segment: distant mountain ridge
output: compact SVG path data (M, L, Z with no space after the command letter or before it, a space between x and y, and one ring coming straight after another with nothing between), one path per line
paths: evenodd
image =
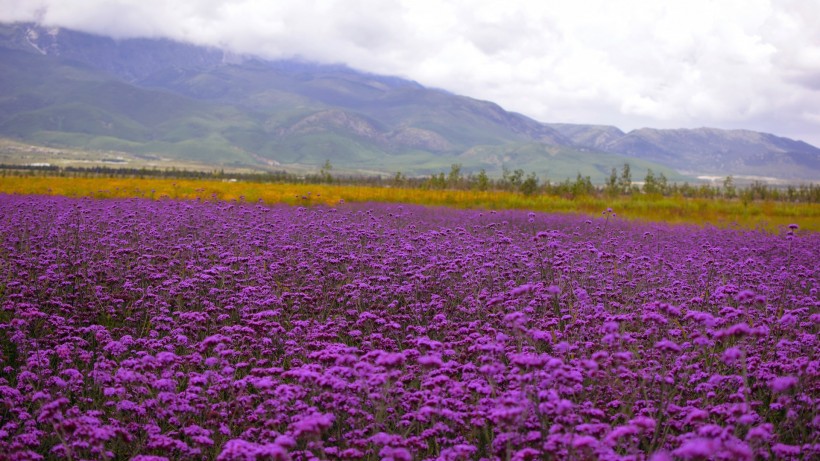
M659 162L684 172L697 173L698 166L708 166L711 172L732 171L755 175L766 176L783 167L787 168L794 165L816 171L819 163L818 149L804 142L748 130L723 130L711 128L683 129L658 129L644 128L625 133L614 127L601 126L549 124L571 139L576 146L620 154Z
M543 178L561 179L581 174L600 181L613 168L629 161L637 179L648 167L676 179L688 175L754 175L799 180L820 180L820 149L802 142L751 131L710 129L680 130L639 129L627 133L610 126L542 123L487 102L427 88L417 82L356 71L341 65L323 65L292 60L271 61L163 39L112 39L64 29L50 29L31 24L0 25L0 135L36 143L162 155L220 165L239 165L254 168L294 165L319 167L325 160L350 171L427 174L448 169L451 163L460 163L468 173L483 168L496 175L504 168L533 171Z

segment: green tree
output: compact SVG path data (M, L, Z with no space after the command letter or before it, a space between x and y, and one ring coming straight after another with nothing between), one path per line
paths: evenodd
M572 183L571 188L573 196L577 196L588 195L594 191L594 187L589 176L582 176L579 172L574 183Z
M516 188L520 186L523 182L524 178L524 169L517 169L510 175L509 180L511 186Z
M406 179L407 179L405 175L399 171L398 173L397 171L393 178L393 185L395 186L399 186L403 185L406 181Z
M482 168L476 177L476 187L481 191L485 191L489 189L490 181L485 169Z
M668 179L667 179L665 175L661 172L658 177L657 182L659 190L659 193L663 195L668 195L669 189Z
M623 194L627 194L631 193L632 180L631 175L631 169L629 164L625 163L622 168L618 183L620 189Z
M448 186L452 188L456 188L460 184L462 175L461 174L462 164L452 164L451 169L449 173L447 178L447 182Z
M533 195L537 192L538 188L538 179L534 173L530 173L526 178L520 185L519 188L520 192L527 196Z
M447 179L444 172L440 172L431 176L429 182L431 188L438 189L445 189L447 186Z
M660 189L657 178L655 176L651 168L647 170L642 190L645 194L649 194L651 195L660 193Z
M730 175L724 179L723 184L723 193L726 198L733 198L737 196L737 191L734 182L733 177Z
M506 189L518 190L524 179L524 170L520 169L517 169L511 172L506 166L502 166L502 172L501 185Z
M333 167L329 159L326 160L320 170L320 180L323 182L330 183L334 181L330 172L333 168Z
M605 191L608 195L613 196L618 195L619 191L618 173L615 167L612 167L610 174L606 182L605 187Z

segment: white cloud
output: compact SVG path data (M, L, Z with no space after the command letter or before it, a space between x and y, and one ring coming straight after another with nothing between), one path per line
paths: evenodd
M729 128L744 127L799 138L820 146L820 124L815 116L820 105L820 29L813 23L820 15L820 2L809 0L673 0L660 2L651 0L506 1L474 0L296 0L176 0L0 0L0 20L30 20L120 37L139 36L162 36L275 58L298 56L323 62L346 63L355 68L407 77L422 83L494 102L540 120L611 124L627 129L643 126L670 127L715 126Z

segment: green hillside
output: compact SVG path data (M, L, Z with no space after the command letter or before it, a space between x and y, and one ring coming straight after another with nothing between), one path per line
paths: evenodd
M118 41L69 31L37 35L47 42L32 44L25 25L0 26L0 136L32 144L98 151L103 155L118 152L201 164L268 169L316 170L328 159L338 171L422 175L448 170L452 164L461 164L465 173L483 170L498 177L505 168L535 172L543 179L563 180L581 174L601 183L612 168L631 162L636 178L648 167L673 179L681 178L673 170L649 161L638 161L617 154L592 152L572 146L571 140L555 129L518 114L508 112L493 103L458 96L401 79L358 72L342 66L329 66L291 61L271 62L246 58L227 63L220 52L162 40Z

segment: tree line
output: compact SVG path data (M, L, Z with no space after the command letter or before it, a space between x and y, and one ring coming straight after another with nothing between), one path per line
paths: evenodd
M45 165L41 166L0 164L0 176L50 175L57 176L159 178L229 180L256 182L357 185L383 187L401 187L423 189L445 189L491 191L495 190L516 192L526 195L550 195L571 198L583 196L614 196L636 195L735 199L745 202L759 200L820 203L820 186L812 183L780 186L758 181L739 186L732 176L727 176L718 184L701 183L697 184L670 182L663 173L654 173L650 168L641 182L633 181L630 164L626 163L619 169L613 168L603 184L594 184L589 177L577 174L576 178L561 181L541 180L535 173L503 167L501 177L492 177L483 169L465 174L461 164L452 164L449 172L441 172L427 176L410 177L398 171L393 177L334 174L331 162L326 161L317 173L301 175L285 171L249 172L226 172L222 169L209 171L200 171L175 168L130 168L99 166L83 167Z
M463 174L461 165L453 164L449 173L442 172L426 178L408 178L398 173L391 182L399 186L439 189L459 189L516 191L526 195L544 194L572 198L582 196L607 196L644 195L661 197L680 196L689 198L736 199L744 202L762 200L820 203L820 186L813 183L781 186L768 184L762 181L754 181L746 185L738 185L732 176L726 176L720 184L697 183L697 184L670 182L662 172L656 174L650 168L641 182L633 181L630 164L626 163L619 170L613 167L604 184L594 184L589 176L583 176L579 173L574 180L568 179L557 182L546 180L542 181L533 173L526 174L522 169L510 170L504 167L501 178L490 178L483 169L477 173Z

